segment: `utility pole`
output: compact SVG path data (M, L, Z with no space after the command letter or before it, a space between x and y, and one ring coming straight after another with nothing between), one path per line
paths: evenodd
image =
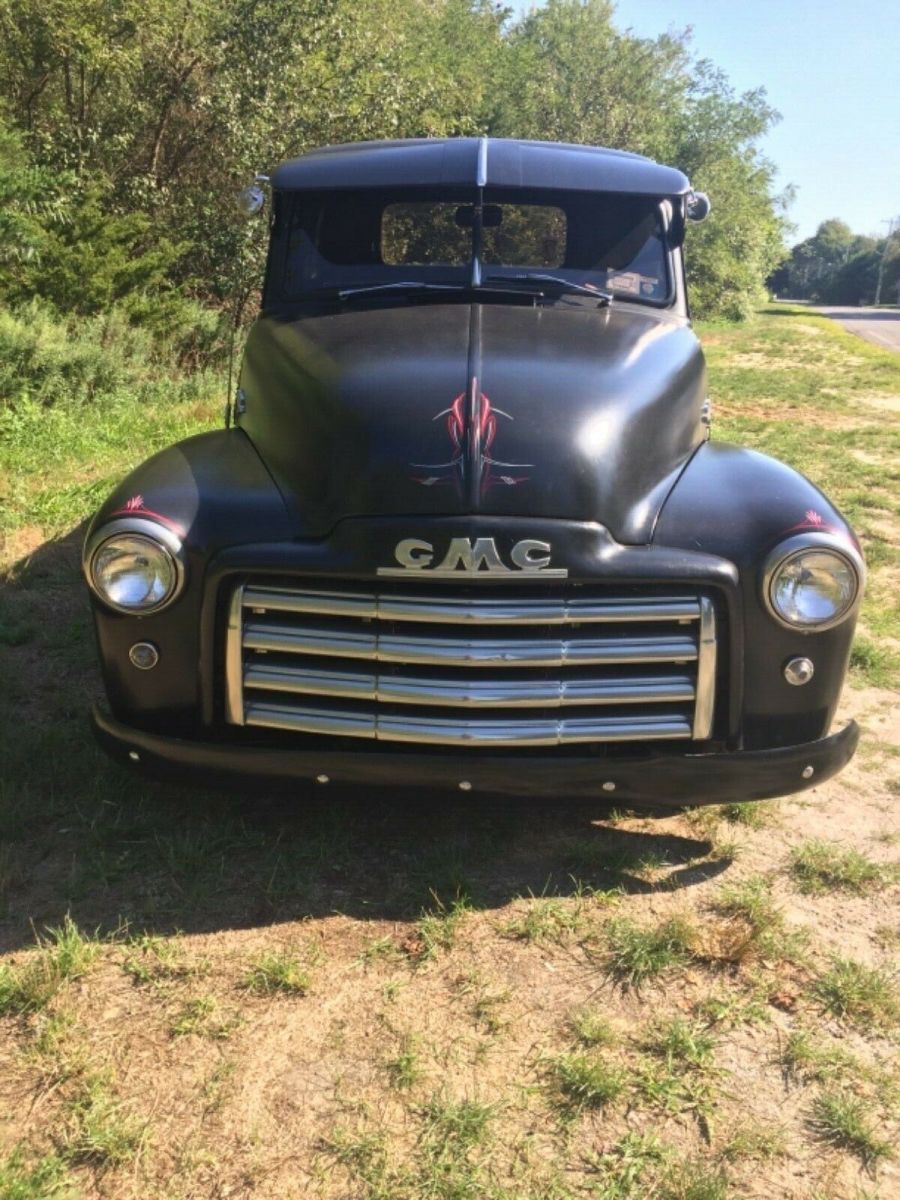
M884 269L887 253L894 230L895 217L888 220L889 227L879 264L874 302L874 306L879 306L881 302L881 293Z

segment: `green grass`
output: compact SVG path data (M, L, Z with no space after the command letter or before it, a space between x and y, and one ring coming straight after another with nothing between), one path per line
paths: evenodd
M611 1104L621 1096L626 1088L627 1076L623 1069L616 1064L609 1062L597 1053L576 1052L560 1055L551 1063L551 1072L554 1086L565 1104L579 1110L584 1108L599 1109Z
M305 996L311 987L311 975L296 954L280 950L261 954L254 959L244 977L244 984L247 989L259 995L286 995Z
M658 1019L646 1031L642 1039L644 1049L663 1059L671 1066L678 1065L688 1069L705 1070L712 1066L717 1039L705 1023L680 1017Z
M38 937L38 950L21 966L0 965L0 1014L25 1015L44 1008L66 983L82 976L90 969L100 952L100 944L85 936L67 914L61 926L49 929L45 937Z
M434 906L430 909L424 910L415 925L415 936L413 940L412 956L420 961L427 961L436 957L440 951L451 950L466 915L471 911L471 904L467 896L458 896L448 907L438 896L434 894Z
M832 960L832 966L816 978L811 985L812 995L828 1013L868 1030L892 1030L900 1023L900 997L895 974L883 968L872 968L850 959L838 957Z
M122 1165L130 1161L140 1152L147 1135L146 1123L127 1113L112 1091L106 1073L88 1074L81 1080L76 1095L66 1103L67 1117L61 1139L64 1155L70 1162L91 1164L104 1168Z
M573 1034L579 1043L586 1047L613 1046L618 1042L618 1035L602 1011L594 1008L584 1008L577 1011L572 1018L570 1023Z
M501 926L501 932L507 937L530 942L563 942L577 937L585 929L585 918L581 902L577 900L548 897L532 897L527 900L525 908Z
M876 863L854 848L846 849L820 839L811 839L792 851L790 861L790 873L802 892L810 894L819 894L839 890L862 894L885 886L897 877L897 868Z
M170 1031L173 1037L197 1036L217 1041L228 1039L243 1021L239 1014L226 1017L222 1015L219 1003L212 995L202 995L189 1000L175 1013L170 1024Z
M70 1174L65 1160L58 1154L49 1154L39 1158L30 1158L19 1148L0 1161L0 1200L76 1200L75 1183Z
M674 967L685 965L692 957L695 935L693 928L685 919L677 917L670 918L656 926L644 926L627 917L619 917L611 920L604 929L606 946L602 964L609 975L624 986L637 989L647 981Z
M840 1089L833 1089L821 1092L813 1101L810 1123L812 1130L819 1139L828 1145L855 1153L866 1168L872 1169L881 1161L894 1157L894 1151L890 1142L878 1136L874 1127L874 1120L870 1104L864 1099Z
M398 1090L409 1090L422 1078L423 1074L418 1046L418 1039L412 1035L407 1035L402 1039L397 1054L385 1063L392 1087Z
M788 1151L787 1137L783 1128L777 1124L751 1121L742 1125L733 1131L722 1146L720 1152L721 1158L727 1162L737 1162L744 1160L767 1161L785 1156Z

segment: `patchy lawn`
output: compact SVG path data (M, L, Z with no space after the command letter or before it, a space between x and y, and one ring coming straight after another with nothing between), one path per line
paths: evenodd
M900 751L897 661L900 648L900 427L890 402L900 396L900 361L803 310L773 309L746 327L706 327L716 434L783 456L825 487L859 528L872 576L842 715L859 718L865 735L858 756L840 778L795 798L756 806L733 805L653 822L588 803L549 805L322 792L277 799L200 794L137 781L101 758L87 736L85 710L99 688L78 565L78 524L111 481L152 447L219 419L220 395L181 396L167 409L129 406L96 414L103 452L92 457L91 413L21 416L16 437L3 443L7 579L0 595L0 1199L177 1200L250 1196L283 1200L719 1200L728 1197L848 1200L899 1195L900 1017L898 878Z

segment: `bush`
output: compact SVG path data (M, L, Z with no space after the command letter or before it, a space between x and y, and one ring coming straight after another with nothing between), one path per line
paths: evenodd
M14 310L0 308L0 410L13 408L26 401L47 405L84 403L119 390L152 382L188 359L193 367L216 358L223 344L218 314L187 301L181 301L189 318L180 338L161 339L148 326L134 324L123 308L113 308L104 314L88 318L62 318L45 302L34 300Z

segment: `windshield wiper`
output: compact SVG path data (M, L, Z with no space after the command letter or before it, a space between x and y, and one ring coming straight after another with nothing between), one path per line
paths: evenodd
M449 290L454 291L465 290L465 285L456 283L432 283L421 281L397 281L344 289L337 292L338 298L342 300L355 295L371 294L385 291L398 290L416 291L421 290Z
M542 299L546 293L536 289L523 289L501 277L492 285L463 283L431 283L423 281L398 281L345 289L337 291L337 296L341 301L356 296L371 295L392 291L447 291L468 292L478 294L487 293L491 294L512 295Z
M509 280L527 282L533 281L554 283L566 290L588 295L598 300L601 305L610 305L613 300L612 294L595 288L589 285L583 284L547 273L518 273L511 276L489 276L485 279L500 282Z

